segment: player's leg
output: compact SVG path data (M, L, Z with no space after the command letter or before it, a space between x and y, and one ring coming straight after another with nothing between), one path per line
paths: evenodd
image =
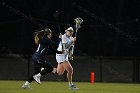
M52 73L56 74L57 72L57 68L54 67Z
M41 67L45 68L44 69L40 71L41 72L37 74L32 77L37 81L37 83L41 84L40 80L41 76L42 76L49 73L53 71L53 68L51 64L46 61L42 63L41 62Z
M33 76L38 73L40 72L41 66L38 64L34 63L34 74L29 77L28 79L22 86L23 89L33 89L30 87L30 83L34 80Z
M63 75L63 74L65 70L65 68L63 66L63 62L65 62L65 55L63 54L56 54L56 60L58 64L57 67L57 74L59 75Z
M58 62L57 69L57 74L59 75L63 75L63 74L65 70L65 68L63 66L63 62L59 63Z
M66 62L62 63L62 64L64 68L65 70L66 68L67 74L67 78L70 86L71 85L73 84L72 81L73 69L71 65L67 60Z
M72 81L73 75L73 68L69 62L70 61L66 61L63 65L65 68L67 72L67 77L69 84L69 89L74 90L80 89L78 88L74 85Z

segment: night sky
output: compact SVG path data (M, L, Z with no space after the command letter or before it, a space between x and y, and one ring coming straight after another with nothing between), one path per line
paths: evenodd
M102 56L139 56L139 52L140 42L139 38L140 36L140 0L0 0L0 33L1 31L0 38L0 50L1 54L15 53L24 54L32 54L35 50L37 46L34 43L33 33L37 30L42 29L46 27L52 29L54 35L53 38L59 33L64 33L65 28L69 26L75 27L74 19L78 17L82 17L84 21L81 25L81 27L78 31L77 39L75 47L75 54L78 55Z

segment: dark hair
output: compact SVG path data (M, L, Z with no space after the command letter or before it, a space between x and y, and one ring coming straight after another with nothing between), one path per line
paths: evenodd
M46 35L50 34L48 33L52 33L52 32L49 28L45 28L45 29L40 31L34 32L34 40L36 45L38 45L41 39L42 38Z

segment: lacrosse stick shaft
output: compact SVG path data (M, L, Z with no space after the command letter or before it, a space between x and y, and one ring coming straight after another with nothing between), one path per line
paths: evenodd
M74 50L75 42L72 47L71 54L72 52L72 56L74 54ZM76 28L76 31L74 37L77 37L78 28ZM72 60L73 60L73 59L72 58Z
M77 36L78 29L82 26L80 26L83 21L83 19L79 17L75 19L74 20L76 24L76 31L74 37L78 37ZM74 46L73 44L72 51L72 56L74 52ZM74 44L75 44L75 43L74 42Z
M76 30L74 37L77 37L77 33L78 29L77 27Z

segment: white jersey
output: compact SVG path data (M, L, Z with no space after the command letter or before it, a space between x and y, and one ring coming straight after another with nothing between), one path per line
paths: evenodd
M59 42L59 47L58 45L57 51L61 51L65 50L64 54L56 54L56 59L58 63L65 62L63 61L68 61L69 53L69 51L70 47L74 45L73 40L72 42L73 37L67 37L65 33L63 36L62 34L62 39L60 43ZM65 46L67 48L63 49L62 44L65 44Z
M72 42L73 37L67 37L65 33L63 36L62 34L62 40L59 44L58 49L57 47L57 51L62 51L63 49L62 50L63 46L62 48L62 43L65 44L66 48L66 50L70 50L69 49L73 44L73 40Z

